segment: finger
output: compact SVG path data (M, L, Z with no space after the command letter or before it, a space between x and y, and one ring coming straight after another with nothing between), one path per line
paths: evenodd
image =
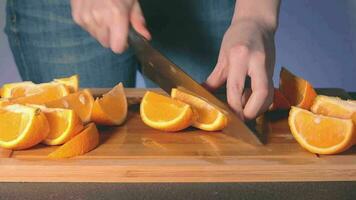
M250 97L247 102L243 112L246 119L253 119L262 113L267 110L273 99L273 84L272 80L269 80L267 72L263 62L257 63L259 62L254 62L255 66L250 66L251 71L250 72L251 81L252 93Z
M223 52L221 51L219 56L218 61L213 71L209 76L207 79L203 84L203 86L207 89L211 91L213 91L217 89L226 82L227 77L228 65L228 60L227 55Z
M95 36L101 45L106 48L110 47L110 41L109 37L110 37L109 29L106 27L101 27L96 31Z
M252 92L251 88L246 88L246 85L242 96L242 105L243 109L245 107L247 102L248 102L248 100L250 97L252 93Z
M113 19L109 29L110 29L110 48L116 53L123 53L127 47L127 40L128 34L129 22L128 11L124 9L122 9L122 10L113 14Z
M228 103L229 105L236 114L242 119L244 119L243 113L242 96L243 93L245 80L247 72L247 68L248 52L244 50L233 48L229 56L229 72L227 80L227 97Z
M144 19L143 14L140 6L138 1L136 1L132 8L131 13L130 20L132 25L135 30L149 40L151 39L151 35L147 29L146 26L145 17Z

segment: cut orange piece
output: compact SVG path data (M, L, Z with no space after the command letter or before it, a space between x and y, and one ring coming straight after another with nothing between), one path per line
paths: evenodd
M194 120L193 111L190 105L180 101L152 92L148 91L144 96L140 105L140 114L142 119L145 124L151 127L159 130L168 131L178 131L184 129L188 127L192 124Z
M40 109L22 105L14 104L15 105L10 105L0 108L0 147L17 150L29 148L39 143L47 137L49 133L49 125L47 120L44 114Z
M29 105L40 109L45 115L49 123L50 131L47 137L43 142L44 144L51 145L59 145L64 143L79 133L83 128L82 122L78 116L74 111L69 109L53 108L48 108L44 106L34 105Z
M26 88L36 85L33 82L29 81L24 81L26 82L8 83L3 85L0 91L0 96L3 98L7 98L16 97L25 96L26 90ZM13 93L13 91L16 87L17 92L15 93Z
M293 74L289 71L283 67L282 68L280 74L280 90L282 93L288 100L291 105L306 109L310 108L313 102L313 101L317 94L312 85L307 81Z
M94 123L91 123L86 126L84 130L67 142L50 154L47 156L50 158L55 158L53 159L62 158L68 158L80 155L82 155L96 148L99 144L99 133Z
M356 125L356 104L353 103L349 101L343 100L340 98L336 97L332 97L320 95L318 95L315 99L313 104L311 108L311 111L317 114L325 115L328 116L341 118L346 119L353 119Z
M194 95L187 91L184 91L180 89L177 89L173 88L171 92L171 96L172 98L183 102L190 105L194 111L195 116L194 119L193 126L200 129L208 131L215 131L223 129L227 124L228 120L225 114L217 108L206 101Z
M123 123L126 118L127 114L128 107L123 85L124 84L120 83L117 85L111 90L108 93L104 94L102 98L97 98L94 103L91 117L93 122L97 124L104 125L119 125Z
M320 115L315 114L309 111L296 107L292 107L289 116L288 122L292 133L295 138L300 145L307 150L313 153L322 154L335 154L344 151L350 147L355 144L355 130L354 125L351 119L343 119L331 117Z
M47 102L55 100L63 97L68 95L69 93L67 87L62 84L52 83L43 83L45 84L40 84L33 86L28 87L25 92L25 96L16 98L10 98L7 103L6 102L2 102L2 104L43 104ZM23 88L14 88L12 92L16 95L18 91L23 92Z
M69 95L57 100L45 103L46 106L52 108L65 108L74 110L83 122L86 123L90 121L91 114L94 101L94 99L91 93L88 89L84 89L84 90L74 93L70 94Z
M273 102L269 108L270 111L279 110L285 110L289 109L291 105L290 104L288 100L280 91L280 90L275 88L274 91L274 97Z
M54 79L53 82L59 83L63 84L68 87L69 91L72 93L77 92L79 88L79 76L77 75L73 75L73 76L62 78Z

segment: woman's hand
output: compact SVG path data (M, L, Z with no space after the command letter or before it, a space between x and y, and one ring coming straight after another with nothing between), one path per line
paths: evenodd
M128 47L127 42L129 27L130 23L135 30L149 40L151 38L150 34L145 25L145 21L138 0L71 0L72 16L75 22L87 31L102 44L101 45L107 48L111 48L115 53L122 53Z
M217 64L215 68L208 78L205 84L207 88L213 90L218 88L225 83L227 88L227 98L229 106L243 119L252 119L268 109L273 99L273 82L272 78L274 69L275 59L274 32L267 24L262 23L255 19L243 18L234 21L225 34L223 39ZM248 75L251 79L251 90L245 89L245 80Z

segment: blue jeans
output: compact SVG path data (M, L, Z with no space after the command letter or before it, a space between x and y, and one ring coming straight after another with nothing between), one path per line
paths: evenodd
M35 82L47 82L54 78L76 74L80 75L82 87L111 87L122 81L126 87L135 87L136 71L140 68L131 48L119 55L112 52L108 49L104 48L84 30L73 22L69 0L7 0L7 18L5 31L8 36L11 49L21 76L25 80L31 80ZM175 63L180 66L197 81L204 81L210 73L215 65L217 59L222 38L230 23L233 13L235 0L142 0L140 2L150 31L153 37L152 44ZM146 79L146 85L152 88L153 84Z

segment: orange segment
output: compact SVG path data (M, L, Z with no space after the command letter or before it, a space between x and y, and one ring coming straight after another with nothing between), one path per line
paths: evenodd
M44 144L51 145L59 145L64 143L79 133L83 129L83 125L80 119L76 113L72 110L68 109L54 108L48 108L44 106L34 105L29 105L38 108L44 113L48 121L50 129L49 135L47 137L43 142Z
M153 92L148 91L144 96L140 105L140 114L142 119L145 124L151 127L159 130L168 131L178 131L188 127L193 123L193 111L189 105L180 101L172 99L166 96L161 95Z
M93 122L103 125L119 125L123 123L126 118L127 114L127 111L128 107L126 97L124 92L124 88L122 83L120 83L117 85L111 90L108 93L104 94L102 98L100 98L96 99L93 106L92 115L91 117Z
M73 76L62 78L54 79L53 82L59 83L63 84L68 87L69 91L72 93L77 92L79 88L79 76L77 75L73 75Z
M46 83L44 84L40 84L33 86L28 87L25 92L25 96L20 97L16 98L10 98L6 101L8 102L2 101L1 105L18 104L44 104L44 103L58 99L68 95L69 93L67 87L62 84ZM12 93L16 96L18 91L23 92L23 88L13 88Z
M17 150L29 148L39 143L47 137L49 133L49 126L46 118L43 112L42 112L37 108L21 105L15 104L0 108L0 147Z
M0 91L0 96L3 98L7 98L16 97L25 96L26 90L26 88L36 85L33 82L29 81L24 81L26 82L8 83L3 85ZM15 95L13 92L13 91L16 87L17 91Z
M291 105L290 104L288 100L280 91L280 90L275 88L274 91L274 97L273 102L269 108L270 111L279 110L284 110L289 109Z
M84 130L77 135L75 136L63 145L47 156L50 158L68 158L80 155L82 155L96 148L99 144L99 133L94 123L91 123L86 126Z
M318 95L315 99L313 104L311 108L311 111L317 114L320 114L328 116L341 118L346 119L353 119L356 125L356 104L353 103L349 101L343 100L337 97L332 97L320 95Z
M293 74L289 71L283 67L280 73L280 90L282 93L288 100L291 105L306 109L310 108L316 95L317 95L312 85L307 81Z
M324 154L333 154L341 152L347 149L352 146L355 142L355 129L352 120L348 119L342 119L318 115L303 109L295 107L292 107L289 116L288 122L292 133L295 138L300 145L304 148L313 153Z
M227 124L227 120L228 122L226 115L222 113L219 109L210 104L204 100L192 94L187 91L185 91L178 89L173 88L171 92L171 96L172 98L183 102L190 105L194 111L195 116L194 119L193 126L200 129L208 131L215 131L223 129Z
M94 99L91 93L88 89L84 89L84 90L75 93L69 94L69 95L57 100L45 103L46 106L52 108L65 108L74 110L76 113L84 123L86 123L90 121L91 114L94 101Z

